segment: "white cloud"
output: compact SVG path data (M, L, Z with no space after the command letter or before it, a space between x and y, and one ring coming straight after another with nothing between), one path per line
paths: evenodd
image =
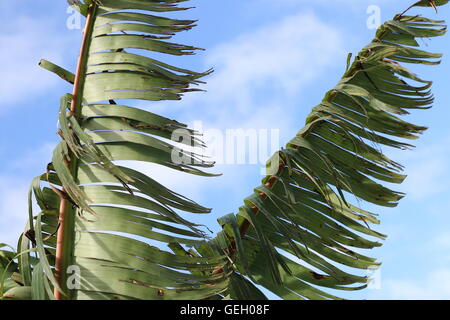
M10 164L11 169L15 171L26 169L28 173L34 171L37 175L44 172L47 165L51 161L52 157L52 153L55 147L56 147L56 143L52 142L47 142L36 148L32 150L28 150L23 156L17 159Z
M219 71L210 83L215 90L221 89L224 94L236 93L235 88L244 91L249 91L265 82L270 82L271 86L282 89L286 93L295 93L304 82L316 77L316 69L333 61L334 55L340 51L340 34L331 27L325 24L312 14L306 14L301 12L247 34L242 35L230 42L218 46L210 52L207 64L215 66Z
M450 155L450 137L441 138L437 141L426 145L422 145L413 151L405 152L395 152L395 159L400 159L400 162L405 165L408 176L402 187L402 191L406 192L408 196L414 201L418 202L427 199L431 196L450 191L450 182L448 178L450 177L450 171L448 165L448 159Z
M449 183L440 179L444 175L448 175L447 159L443 157L433 157L431 160L429 156L428 159L422 159L413 164L408 166L407 170L409 174L408 178L405 183L404 188L409 196L414 200L421 200L428 199L433 195L449 189Z
M247 6L250 10L258 7L270 8L275 10L280 9L285 9L286 7L297 8L301 8L306 6L311 7L318 7L328 9L332 8L333 11L339 10L341 12L336 12L337 15L347 15L350 13L356 15L366 14L365 8L361 11L361 7L367 7L373 5L382 6L383 9L387 9L387 5L392 6L397 4L389 0L335 0L331 1L327 0L316 0L312 1L308 0L252 0L247 2ZM398 10L406 9L405 5L400 3ZM394 12L389 12L389 15L393 15Z
M306 105L305 111L300 109L305 98L305 86L312 83L322 75L325 70L334 66L337 59L344 63L346 54L342 47L342 36L338 29L318 19L314 14L300 12L241 35L228 42L220 44L208 51L205 66L214 66L216 72L207 79L208 83L204 88L209 92L202 94L189 94L179 103L164 102L157 104L152 104L151 111L158 113L178 107L176 117L184 122L193 123L198 120L203 121L204 130L215 129L225 133L227 129L281 129L281 144L284 145L303 125L302 115L309 111L311 105ZM139 165L139 168L160 179L176 190L188 189L189 194L195 198L210 193L212 184L220 185L230 200L234 198L231 193L240 193L236 196L239 206L244 197L250 194L252 190L250 186L256 186L261 177L257 173L262 165L258 164L253 172L249 166L225 165L217 167L214 171L225 173L222 177L210 179L201 178L169 172L164 169L158 170L148 165ZM243 187L236 192L236 186Z
M426 239L417 243L410 236L415 232L410 229L409 236L405 237L410 245L414 246L415 250L407 252L415 252L414 256L408 257L409 261L404 265L411 264L410 269L403 273L397 270L396 275L386 273L394 271L393 266L389 266L390 270L385 269L387 265L381 268L381 290L367 290L368 299L420 300L428 300L433 299L444 300L450 300L450 261L445 253L450 249L450 234L447 230L437 234L432 238ZM414 269L415 273L410 272Z
M207 79L208 84L203 86L208 92L204 94L191 94L186 96L182 102L176 104L167 102L151 105L151 112L163 112L177 108L177 118L184 122L203 121L205 127L217 129L250 128L282 128L281 137L290 138L303 124L302 115L310 111L311 105L302 110L302 102L306 100L304 89L307 84L311 84L322 75L324 71L334 67L337 60L343 63L338 64L344 66L346 54L342 46L342 36L338 29L318 19L314 14L300 12L241 35L226 43L220 44L208 52L205 66L214 66L216 72Z
M445 269L443 268L434 270L424 277L420 279L416 278L412 279L392 279L382 280L382 290L378 292L374 291L370 291L369 298L374 299L410 300L446 300L450 299L450 269Z
M38 64L40 58L44 58L58 64L62 62L65 53L69 52L70 47L73 37L59 33L60 27L57 26L49 19L20 16L16 19L9 20L10 24L0 36L0 60L3 61L2 66L2 78L0 88L1 103L0 110L0 114L19 102L23 101L31 96L37 97L45 94L46 90L50 89L62 80L50 73L41 69ZM29 103L28 107L33 107L33 103Z
M395 220L396 226L386 234L390 235L389 242L397 248L404 248L402 254L389 252L390 259L404 257L405 261L403 268L408 268L407 272L403 273L397 269L400 265L385 265L386 277L382 277L382 286L380 291L367 291L370 299L450 299L450 261L445 253L450 249L450 233L444 228L447 224L449 202L448 197L450 172L447 164L450 153L450 137L434 139L428 136L430 142L422 141L417 149L407 152L393 152L393 158L405 165L408 178L400 189L408 194L401 204L404 208L404 219L409 219L405 224L400 218ZM419 228L417 223L410 224L413 214L421 217L422 221ZM396 272L397 276L393 276L390 272ZM416 271L413 275L412 270Z
M0 175L0 242L9 244L15 247L20 233L23 232L28 216L28 191L31 181L31 176L29 179L20 174L13 175L9 174ZM40 147L30 151L24 156L10 164L11 171L18 173L25 168L29 172L34 171L34 177L44 172L46 165L51 158L51 152L54 147L54 143L45 143Z
M442 233L438 235L431 241L431 245L433 246L437 246L442 249L450 249L450 232L448 233Z
M342 54L340 33L320 20L315 15L302 13L293 15L249 33L241 35L230 42L219 45L209 52L205 65L213 65L217 71L210 80L206 88L209 93L207 102L224 103L230 103L222 106L223 113L232 113L238 116L249 116L260 111L264 104L257 104L271 97L258 90L270 88L271 96L276 95L272 101L283 101L287 98L298 94L304 86L320 76L322 70L335 62L336 56ZM220 111L215 108L207 109L215 115ZM279 104L277 110L282 111L286 106ZM264 96L258 100L258 95Z
M27 199L28 185L23 182L25 181L18 181L10 176L0 176L0 233L1 237L0 240L2 243L6 243L16 248L18 237L22 231L23 232L28 214L27 203Z
M448 224L447 220L443 220L439 217L434 220L441 223L444 228L433 228L427 237L422 237L423 239L420 243L414 246L417 257L417 259L424 259L428 265L430 265L436 268L443 266L450 266L450 256L442 253L450 251L450 231L445 229L445 225Z

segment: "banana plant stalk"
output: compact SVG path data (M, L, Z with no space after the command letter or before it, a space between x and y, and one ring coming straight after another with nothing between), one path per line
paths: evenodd
M66 273L70 260L68 258L72 254L73 248L73 233L75 212L68 206L68 202L63 196L60 201L59 220L59 226L57 234L55 265L55 276L58 282L60 288L65 288L64 284L67 282ZM94 18L97 6L92 3L88 8L84 33L75 75L70 112L73 117L78 120L81 112L81 98L83 94L82 89L84 84L83 82L85 75L89 46L93 30ZM78 160L72 153L69 153L69 158L66 164L70 171L72 176L76 176L77 172ZM62 291L55 287L54 291L55 299L62 300ZM62 192L66 193L63 187Z

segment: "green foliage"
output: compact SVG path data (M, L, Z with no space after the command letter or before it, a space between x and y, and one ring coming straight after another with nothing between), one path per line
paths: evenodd
M394 20L388 21L379 27L374 40L360 52L335 88L329 91L308 117L305 125L291 141L270 160L279 163L278 173L265 177L262 185L256 188L254 194L246 199L237 216L241 228L249 221L251 226L244 238L234 228L229 241L239 249L235 260L239 272L252 278L258 283L284 299L323 299L336 298L317 288L321 287L346 290L360 289L366 286L367 279L344 271L339 265L360 269L366 269L380 265L377 261L354 251L356 249L369 249L382 245L375 238L384 240L385 236L371 229L369 223L379 223L376 215L350 203L349 199L354 198L385 207L394 207L404 195L383 186L380 182L401 183L405 177L401 174L402 166L384 155L380 149L382 145L407 150L411 145L399 139L416 139L426 128L406 122L398 117L409 113L409 109L428 109L434 100L430 91L431 83L420 78L398 63L403 62L431 65L438 64L441 55L418 50L418 38L440 36L445 34L446 28L442 21L437 21L418 16L397 16ZM246 267L240 256L245 256L250 266ZM289 253L291 257L279 252Z
M379 265L378 261L355 251L377 247L385 237L368 226L379 223L376 214L350 203L353 198L386 207L395 207L403 195L384 186L382 182L399 183L403 182L402 166L384 155L380 146L408 149L412 146L403 140L417 138L426 128L409 123L399 118L410 110L429 108L433 101L431 82L422 80L399 63L435 65L441 56L420 50L417 39L444 35L446 28L443 22L416 16L397 15L378 29L374 40L351 61L343 77L307 118L305 127L282 149L269 160L268 167L275 168L244 202L236 215L230 214L218 220L223 229L214 239L208 239L200 226L183 217L180 213L207 214L210 210L165 187L150 177L129 167L117 165L117 161L141 161L158 164L180 172L209 176L203 169L214 166L199 155L183 150L180 145L204 147L198 133L183 124L129 105L134 100L179 100L185 93L200 90L194 87L212 71L196 72L172 66L148 56L148 51L178 56L193 54L199 48L170 42L174 34L193 28L195 21L165 18L153 13L187 10L178 5L188 0L87 0L68 2L88 18L78 71L73 73L44 60L39 65L74 84L74 93L62 96L59 113L60 135L62 140L55 149L46 173L34 179L30 188L28 224L18 243L18 253L0 250L0 265L3 299L53 299L53 288L59 289L67 299L266 299L261 286L284 299L339 299L325 289L356 290L367 286L367 278L343 270L342 265L362 270ZM76 265L80 278L72 288L67 273L56 277L54 272L57 249L62 252L63 270ZM61 199L67 204L64 227L59 222ZM439 6L449 1L418 1L415 6ZM42 211L35 215L31 209L34 199ZM64 234L64 242L57 247L57 232ZM176 142L171 138L181 130L184 138Z

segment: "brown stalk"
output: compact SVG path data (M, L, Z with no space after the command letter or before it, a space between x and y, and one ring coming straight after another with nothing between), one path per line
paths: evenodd
M72 96L73 96L70 109L70 113L75 117L80 110L77 110L79 103L79 95L82 84L82 75L84 72L86 62L85 60L90 38L89 35L89 30L91 30L93 25L94 17L93 13L96 5L91 5L88 12L79 56L77 65ZM55 277L61 289L65 288L63 281L64 277L63 275L64 271L67 266L64 266L64 253L66 245L66 224L70 204L68 202L65 198L61 197L60 199L59 220L59 227L57 235L55 266ZM60 300L64 299L64 293L56 288L54 290L55 299ZM68 161L66 164L70 169L72 161Z
M265 185L266 187L271 188L275 184L277 180L277 176L285 164L281 163L280 164L279 169L277 173L269 178L269 179ZM242 237L244 237L248 231L249 227L250 229L251 224L249 220L244 220L242 224L239 229L241 238ZM228 251L228 255L231 256L235 253L237 248L236 245L236 241L233 239L230 244L227 250ZM224 271L222 267L220 267L213 271L213 274L218 274L223 272ZM252 206L252 210L255 215L257 215L260 209L256 206ZM264 198L268 195L262 192L258 195L263 198Z

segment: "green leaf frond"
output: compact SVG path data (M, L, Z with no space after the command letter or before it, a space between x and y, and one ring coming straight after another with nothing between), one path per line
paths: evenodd
M352 274L348 270L376 268L379 264L376 260L357 252L380 246L385 236L373 230L369 224L379 224L377 214L362 209L368 203L386 207L395 207L404 195L388 188L382 182L400 184L405 178L400 164L388 158L380 149L385 146L406 150L412 147L405 139L415 139L427 128L404 121L399 116L408 114L410 110L429 108L434 101L430 89L432 82L423 80L400 64L404 63L432 65L439 64L442 55L419 50L419 39L445 35L445 23L420 16L408 16L401 14L380 26L373 41L351 61L349 56L348 68L336 87L327 92L321 103L312 110L303 129L281 150L270 159L267 166L271 170L251 196L245 200L236 217L228 216L218 220L224 229L227 244L222 246L235 266L234 273L247 280L239 282L239 290L231 289L228 293L234 299L248 299L248 284L253 283L263 287L283 299L339 299L325 289L354 290L367 287L368 278ZM442 5L449 1L437 2L433 5ZM356 197L357 205L351 203ZM422 1L417 6L426 4Z
M200 246L207 238L201 227L182 217L180 212L206 214L211 210L165 187L149 176L122 165L117 165L116 161L138 161L158 164L181 172L204 176L213 176L203 170L214 165L200 155L187 151L186 147L204 148L199 133L178 122L133 106L134 101L180 100L184 93L198 90L197 85L212 71L195 72L167 64L155 58L161 54L180 56L193 54L198 48L171 42L171 38L179 32L191 29L196 21L171 19L154 14L187 9L178 6L182 1L103 0L99 1L68 1L92 21L84 30L85 40L77 73L73 73L44 60L39 65L75 85L75 93L62 96L59 113L59 134L62 140L55 149L46 173L34 179L30 191L30 218L20 246L21 251L37 246L37 259L29 253L18 261L18 269L26 281L26 286L34 288L31 293L33 299L53 298L52 290L60 283L64 298L72 299L206 299L226 290L230 275L226 273L212 274L216 268L224 268L230 263L224 254L205 256L186 254L170 250L174 245L188 247ZM61 227L59 217L61 198L69 204L65 233L66 243L62 246L64 271L75 265L79 273L76 278L63 274L59 280L54 277L57 235ZM42 211L37 215L33 214L31 207L34 198Z

